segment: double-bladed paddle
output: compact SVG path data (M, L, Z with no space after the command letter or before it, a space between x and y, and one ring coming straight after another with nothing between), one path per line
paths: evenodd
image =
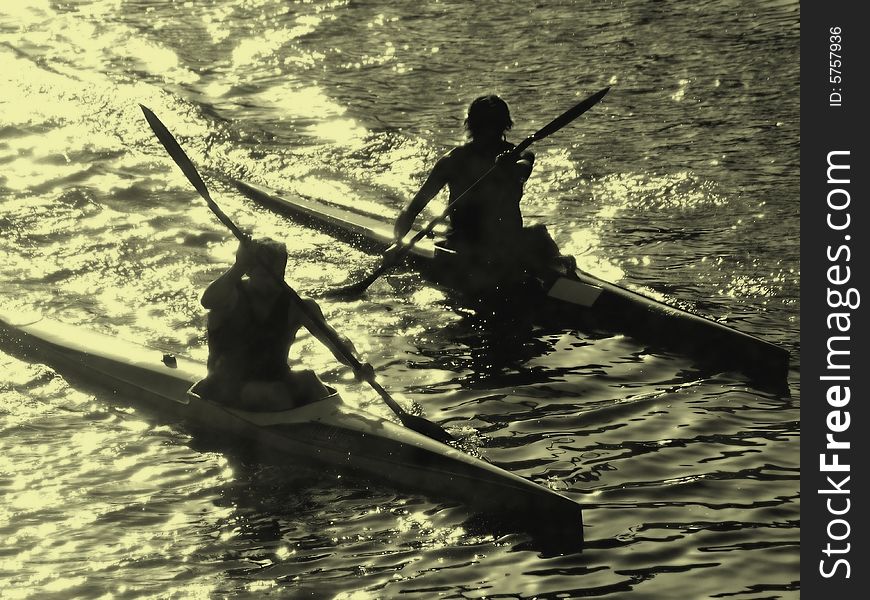
M430 235L436 226L448 218L450 208L457 204L462 198L495 170L497 165L494 165L458 196L449 203L444 212L411 238L408 243L403 245L400 239L389 247L382 257L380 265L368 276L359 282L331 290L322 295L333 297L341 297L349 299L363 293L375 281L382 275L400 262L405 255L422 239ZM543 139L559 130L588 110L600 101L608 92L611 87L607 87L594 94L563 113L544 127L522 141L508 153L508 160L516 161L522 152L534 142Z
M344 342L322 326L321 318L313 313L294 289L281 277L274 275L276 281L280 283L288 293L291 299L307 318L308 322L322 333L326 334L355 372L369 375L365 380L374 389L399 418L404 426L438 441L447 442L455 440L448 432L438 425L426 419L406 412L375 379L373 374L367 373L358 359ZM192 162L166 127L150 109L139 104L150 126L165 149L206 202L211 210L242 244L250 244L252 240L250 236L240 230L212 199L208 190ZM271 274L271 269L265 269Z

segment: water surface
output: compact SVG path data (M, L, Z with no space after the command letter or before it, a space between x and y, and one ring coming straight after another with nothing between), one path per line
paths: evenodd
M106 1L4 3L0 11L0 276L2 308L36 309L54 318L175 352L205 358L201 290L232 261L235 244L155 141L137 106L145 103L163 119L201 169L217 201L245 230L284 239L292 250L288 278L301 292L327 288L373 267L378 259L253 205L230 186L229 175L360 207L390 218L409 199L436 158L461 139L464 109L479 93L500 92L513 107L516 142L588 94L612 85L607 101L535 148L538 160L523 203L526 221L546 223L562 247L591 272L783 345L793 353L789 392L760 390L738 373L704 374L690 358L657 351L626 337L555 328L511 330L474 317L460 304L410 272L397 271L378 282L361 302L321 302L328 319L378 368L380 382L430 418L464 435L466 445L510 471L557 489L584 505L586 548L581 552L549 552L524 532L502 532L452 503L301 465L266 465L190 438L183 430L104 393L71 385L46 367L15 358L13 348L0 348L0 536L0 588L9 598L126 597L526 598L537 597L796 599L798 595L799 496L798 3L791 1L756 3L545 2L541 3L227 0L190 3ZM388 411L307 334L293 350L293 362L316 370L351 401L385 415ZM438 198L426 212L435 216L445 204Z

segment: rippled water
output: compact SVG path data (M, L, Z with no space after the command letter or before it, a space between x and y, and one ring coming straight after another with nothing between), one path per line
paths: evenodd
M327 288L374 266L376 258L254 206L232 189L226 176L239 176L392 216L407 201L436 157L462 138L463 111L472 97L493 90L511 102L517 141L586 95L610 84L606 101L535 148L539 158L524 201L526 221L547 223L562 247L590 271L786 346L794 358L788 393L755 389L741 374L704 375L689 358L649 350L628 338L549 328L515 332L484 321L409 272L396 271L355 303L322 302L327 317L378 369L380 381L437 421L464 433L481 455L515 473L551 485L584 505L586 547L582 552L553 553L522 532L500 532L456 505L297 465L266 465L188 437L182 429L97 391L70 385L46 367L17 359L12 348L0 348L0 588L2 597L316 597L337 598L440 597L797 598L799 502L798 5L794 1L661 3L626 0L603 3L434 2L233 0L179 3L112 0L63 3L36 1L0 5L0 274L2 307L35 308L52 317L172 351L205 358L201 290L233 259L234 243L158 146L138 110L141 102L161 116L203 171L217 201L244 229L285 239L291 247L290 281L301 291ZM333 364L330 354L306 335L293 355L342 389L346 398L386 415L386 408Z

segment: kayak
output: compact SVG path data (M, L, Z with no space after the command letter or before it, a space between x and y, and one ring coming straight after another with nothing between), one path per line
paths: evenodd
M0 314L0 341L4 350L28 360L46 363L63 375L74 385L79 382L100 387L123 398L141 403L164 417L182 420L189 430L218 439L240 442L271 462L291 462L336 468L374 478L400 488L439 499L457 501L508 523L520 523L530 531L570 537L577 544L583 539L581 506L570 498L386 419L348 404L333 389L328 397L287 411L246 411L228 407L187 391L207 373L203 363L63 323L34 314Z
M523 308L534 312L544 320L586 330L601 330L626 334L652 347L683 353L704 366L722 370L739 370L759 382L782 383L788 376L789 354L786 349L752 335L640 294L577 269L570 273L554 270L541 276L541 290L532 299L522 297ZM265 186L238 180L234 183L242 193L263 206L329 232L367 251L382 252L393 243L392 223L363 212L296 195L284 194ZM443 239L435 238L422 240L409 251L408 259L416 269L436 282L451 287L450 274L462 270L460 257L444 245ZM509 303L515 298L504 298Z

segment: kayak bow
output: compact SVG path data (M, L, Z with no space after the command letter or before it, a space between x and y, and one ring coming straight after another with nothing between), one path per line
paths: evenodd
M531 530L566 535L579 544L583 540L581 506L565 496L376 415L346 404L335 391L327 398L288 411L252 412L231 408L187 392L191 385L206 375L206 365L186 358L163 355L160 351L35 315L0 315L0 341L4 349L23 358L46 363L72 381L95 385L147 405L163 417L181 419L192 432L205 432L215 439L240 441L254 447L261 456L338 468L368 476L407 490L436 498L460 501L484 513L522 523Z

